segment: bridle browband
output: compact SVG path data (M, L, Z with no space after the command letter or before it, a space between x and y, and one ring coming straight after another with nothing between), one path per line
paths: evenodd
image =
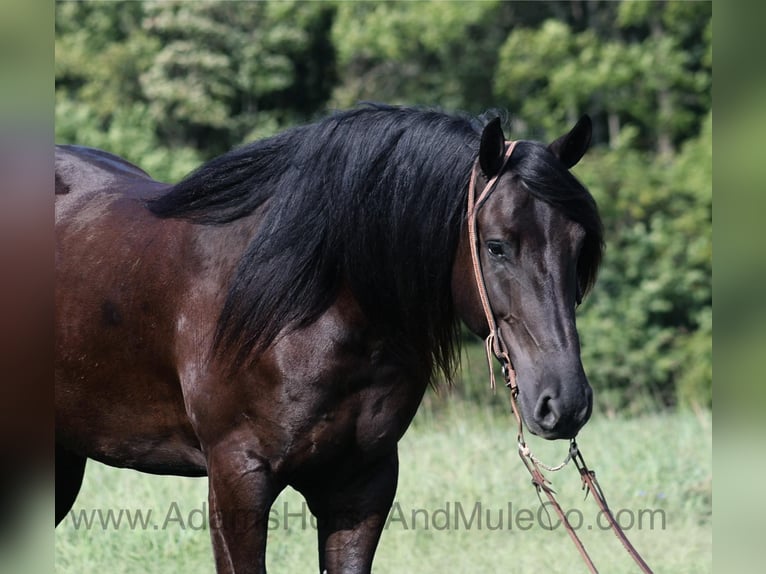
M467 219L470 250L475 283L489 330L485 343L485 351L488 363L491 389L496 389L492 355L500 362L505 383L510 391L511 408L518 425L517 439L520 457L531 476L539 496L541 491L545 493L591 573L598 574L595 565L555 497L549 481L542 473L541 467L549 471L561 470L571 459L579 471L586 495L591 492L603 514L608 520L611 528L627 552L645 574L654 574L633 546L617 522L607 503L602 490L595 477L595 472L588 468L574 438L570 442L569 452L564 461L555 467L546 466L532 454L524 439L523 424L517 401L519 390L508 347L501 335L491 305L481 267L477 217L480 208L492 192L510 160L517 143L516 141L506 141L506 147L501 165L496 174L490 177L477 199L476 196L477 178L482 172L478 158L474 163L468 188Z

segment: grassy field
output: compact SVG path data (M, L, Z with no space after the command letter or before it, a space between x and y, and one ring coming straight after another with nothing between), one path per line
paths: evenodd
M535 492L514 450L515 435L510 417L499 408L481 407L442 395L428 398L400 447L401 474L397 498L373 566L376 573L494 572L498 571L568 573L586 570L562 527L549 528ZM611 505L634 543L657 573L710 573L712 558L712 422L710 413L684 413L623 420L594 417L580 434L579 443L591 467L595 469ZM212 554L206 522L206 480L151 476L90 463L76 507L56 532L56 571L62 573L213 572ZM268 548L268 565L272 572L316 572L315 537L310 515L298 493L288 489L275 504ZM573 522L581 522L579 532L601 572L616 573L637 571L615 537L599 527L597 508L591 499L584 501L576 469L568 467L553 476L553 485ZM566 443L530 440L533 450L548 461L558 461L566 452ZM87 528L85 518L95 521Z

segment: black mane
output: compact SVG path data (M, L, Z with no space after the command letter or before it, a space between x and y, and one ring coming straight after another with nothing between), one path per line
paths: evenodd
M221 225L248 215L267 202L264 218L240 261L218 323L215 345L218 350L234 345L240 362L263 351L283 328L309 324L331 305L343 285L350 289L370 323L385 336L408 342L409 351L428 358L428 376L433 376L438 368L449 378L455 369L460 332L451 297L451 270L465 216L468 181L485 120L420 109L379 106L370 106L335 114L317 123L295 128L212 159L148 206L159 217L178 217L209 225ZM525 142L516 148L511 164L534 195L560 206L563 212L584 225L596 250L584 250L579 269L583 289L592 284L601 254L601 224L591 196L550 153L538 153L543 146Z

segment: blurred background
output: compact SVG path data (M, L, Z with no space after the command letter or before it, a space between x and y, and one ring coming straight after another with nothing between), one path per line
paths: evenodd
M429 106L478 114L494 108L504 118L507 137L548 141L567 131L584 112L594 120L594 146L574 171L598 201L606 229L606 255L596 288L577 312L584 366L595 391L594 416L579 439L615 507L663 509L668 526L628 533L658 572L706 572L712 568L712 4L708 2L606 2L586 0L561 2L273 2L57 2L55 8L55 142L99 147L129 159L160 180L175 181L205 161L243 143L366 101ZM400 493L409 508L441 508L446 500L513 502L534 509L538 502L513 452L515 439L505 395L489 391L481 347L467 335L462 369L456 385L430 391L402 445ZM525 569L569 573L576 556L562 532L415 531L392 528L382 539L375 572L495 570L520 564L519 549L535 558ZM66 521L56 533L56 568L60 572L108 571L211 571L209 532L175 528L141 531L98 527L80 528ZM142 503L164 516L172 501L189 513L205 500L205 481L144 476L90 464L77 510L85 512ZM269 565L276 571L310 571L315 566L313 533L272 532ZM615 540L593 528L594 554L608 572L632 571ZM732 394L747 405L763 395L762 387L731 386ZM573 471L555 484L573 483L567 503L580 504L579 482ZM729 326L749 321L747 305L732 305ZM744 296L757 297L759 281L739 281ZM284 500L298 513L300 501L289 491ZM756 132L747 115L731 119ZM553 541L566 559L550 555Z
M606 227L606 257L597 287L578 315L585 367L596 390L597 410L612 416L683 407L710 409L712 402L712 286L712 4L700 2L290 2L63 2L56 6L56 141L98 147L123 156L163 181L175 181L204 161L244 143L363 101L425 105L477 113L498 108L507 119L506 136L549 141L568 130L584 112L595 121L594 147L575 172L597 199ZM481 400L483 385L479 393L463 384L456 391Z

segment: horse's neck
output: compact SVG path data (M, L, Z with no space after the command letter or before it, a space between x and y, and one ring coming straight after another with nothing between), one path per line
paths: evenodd
M223 282L220 288L223 293L227 291L228 282L235 272L240 260L251 243L263 219L263 206L252 214L223 225L192 224L192 248L198 261L201 262L200 271L204 278L212 282Z
M453 266L452 275L452 292L454 305L458 316L472 332L483 338L487 336L489 329L481 304L476 284L473 278L472 262L467 231L465 227L462 231Z

